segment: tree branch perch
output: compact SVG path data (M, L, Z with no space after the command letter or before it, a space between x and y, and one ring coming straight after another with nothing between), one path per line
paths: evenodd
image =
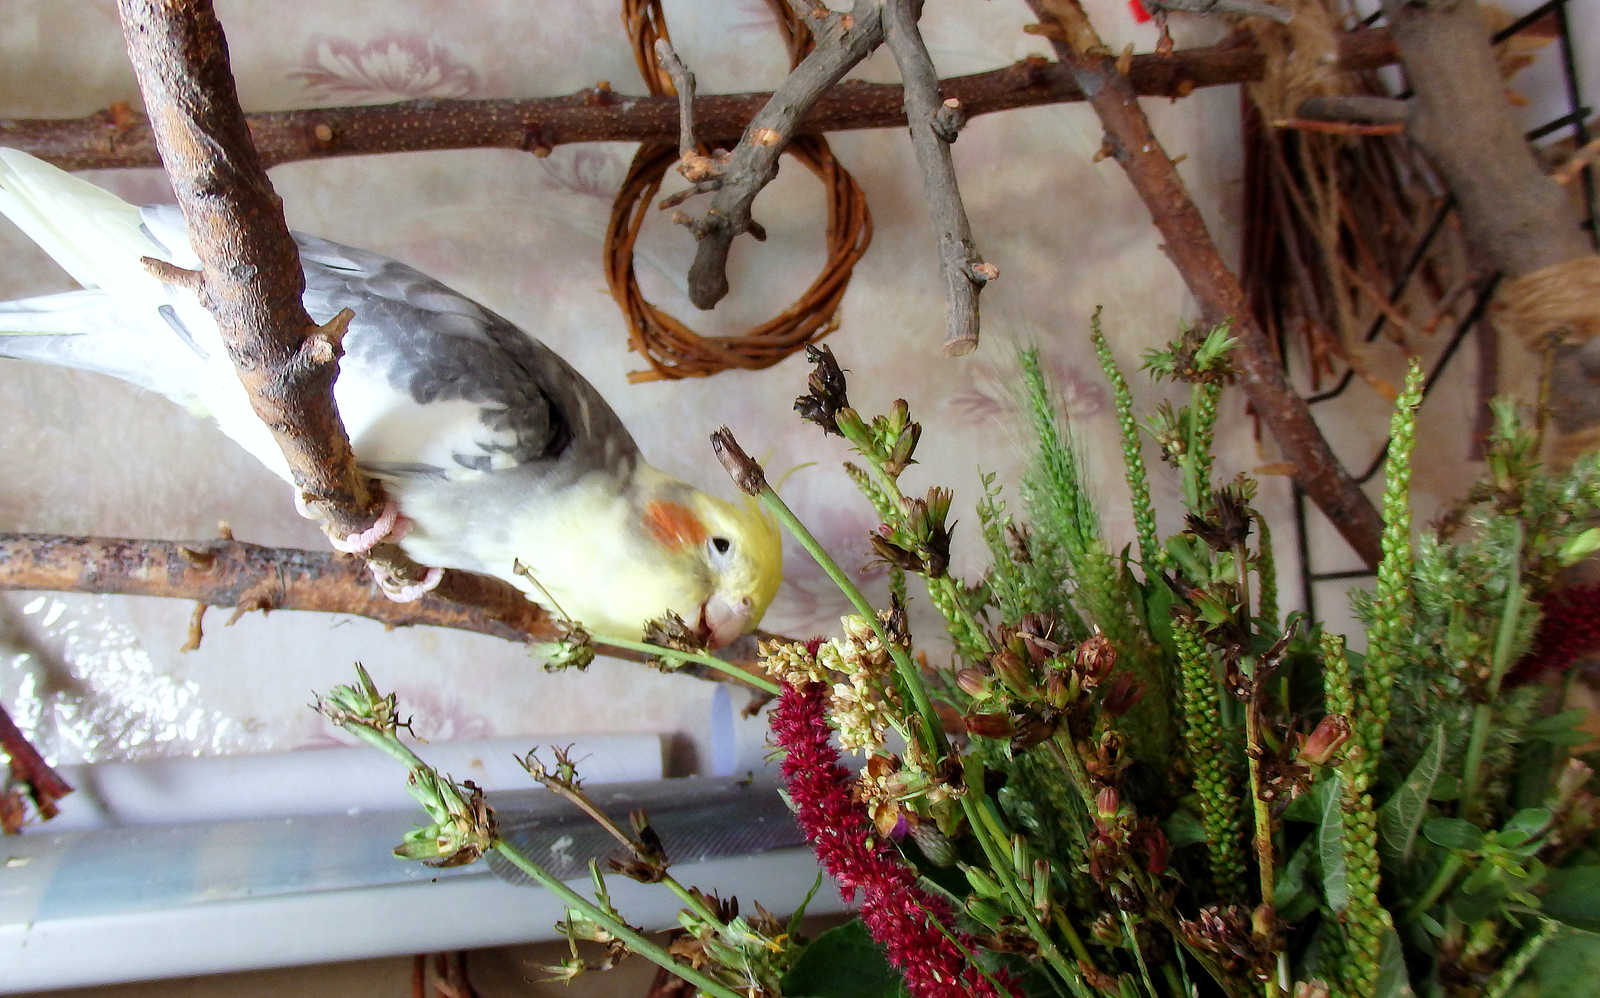
M957 182L950 149L959 128L957 116L962 107L957 99L943 100L936 72L917 26L922 0L883 0L884 38L899 68L904 86L906 117L934 228L941 268L946 283L947 325L942 352L947 356L962 356L977 348L979 337L978 295L985 283L998 275L998 268L984 262L975 246Z

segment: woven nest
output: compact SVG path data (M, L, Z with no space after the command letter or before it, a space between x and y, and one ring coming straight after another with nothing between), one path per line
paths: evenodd
M870 244L872 229L864 192L832 154L824 137L803 135L792 140L784 151L809 169L824 185L828 202L827 259L819 275L795 303L776 316L738 336L704 337L647 300L639 286L633 259L635 244L668 169L679 161L678 147L651 143L640 147L613 205L606 238L606 271L609 288L629 324L630 348L645 358L652 370L629 373L630 382L707 376L732 368L751 370L767 368L838 328L838 310L855 265ZM668 36L659 0L623 0L623 16L639 67L651 94L668 96L677 92L656 58L654 42ZM793 66L810 50L810 34L793 16L785 2L773 3Z

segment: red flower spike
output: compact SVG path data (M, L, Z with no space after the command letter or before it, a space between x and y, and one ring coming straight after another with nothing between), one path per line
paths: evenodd
M1139 0L1128 0L1128 5L1136 23L1145 24L1151 20L1151 15Z
M1548 675L1563 671L1577 659L1600 649L1600 584L1566 588L1548 595L1540 602L1543 615L1531 650L1509 670L1505 680L1508 685L1518 685L1537 681Z
M970 952L978 948L975 939L957 929L947 903L916 886L916 874L900 862L891 844L877 835L864 806L852 799L853 775L841 765L826 720L826 688L819 683L798 687L785 683L770 720L774 738L786 754L781 767L799 824L846 902L861 892L860 915L873 938L885 947L891 964L902 971L911 998L1021 998L1016 984L1003 973L994 976L1006 990L1001 993L953 944L952 937Z

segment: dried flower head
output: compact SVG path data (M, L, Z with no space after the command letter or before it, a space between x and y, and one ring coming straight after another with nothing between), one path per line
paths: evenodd
M837 419L838 412L849 408L844 374L828 346L809 345L806 349L807 359L815 365L808 379L808 393L796 399L794 407L803 419L816 423L827 433L842 435Z

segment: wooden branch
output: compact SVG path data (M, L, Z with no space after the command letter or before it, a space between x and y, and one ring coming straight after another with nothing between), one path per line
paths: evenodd
M677 98L625 95L593 89L566 96L520 100L421 100L369 106L254 113L245 117L263 165L367 154L476 148L509 148L547 155L554 146L577 142L628 141L674 144L679 139ZM161 166L147 120L123 106L75 119L0 119L0 145L17 148L69 170ZM1261 79L1265 57L1241 38L1221 45L1132 58L1127 78L1140 95L1181 98L1199 88ZM1036 57L1001 69L940 81L943 94L960 101L970 116L1048 104L1083 101L1084 95L1065 67ZM900 86L844 81L819 98L796 130L796 135L905 126L904 95ZM772 93L698 96L693 105L698 138L708 142L734 142ZM1341 70L1360 71L1388 65L1397 58L1391 37L1382 29L1351 32L1340 39Z
M1253 406L1295 467L1294 478L1368 566L1378 564L1382 521L1372 503L1339 463L1303 400L1293 389L1250 310L1238 278L1227 268L1173 163L1153 133L1128 78L1116 69L1116 60L1099 40L1077 0L1028 0L1058 56L1087 94L1105 129L1107 145L1151 213L1166 249L1209 323L1230 322L1238 344L1230 356ZM1085 40L1078 48L1066 43L1068 38Z
M1467 239L1509 278L1593 252L1564 191L1545 174L1516 123L1489 42L1489 30L1474 0L1386 0L1385 9L1412 90L1407 134L1433 162L1456 199Z
M380 499L357 468L332 395L348 311L319 325L303 309L304 279L298 252L249 133L228 63L226 42L209 0L118 0L130 57L149 113L153 137L166 168L202 268L201 301L215 317L228 352L258 416L273 433L303 499L339 538L362 534L377 523L384 511ZM425 573L391 544L382 544L372 559L403 582L418 583Z
M1404 100L1366 95L1347 95L1314 97L1302 102L1297 114L1304 119L1326 122L1354 122L1368 124L1403 124L1408 117L1410 105Z
M554 641L560 633L545 611L509 584L489 577L451 571L438 588L413 603L396 603L384 597L365 574L362 558L337 553L266 547L228 539L183 542L0 533L0 590L39 590L179 598L218 607L236 607L243 611L297 610L346 614L376 620L390 627L424 624L476 632L515 642Z
M1292 18L1292 12L1263 0L1149 0L1148 6L1153 11L1178 12L1202 15L1219 14L1260 17L1281 24L1287 24Z
M942 352L947 356L962 356L976 349L980 334L978 296L985 283L998 275L998 268L984 262L975 245L957 182L950 147L957 137L963 107L956 98L943 99L937 74L917 26L922 0L883 0L884 38L897 64L904 84L905 110L935 232L941 268L946 283L947 325Z
M750 212L756 196L777 174L779 156L817 101L884 40L879 0L856 0L849 14L833 12L820 5L801 14L809 19L815 47L789 75L749 123L723 169L723 180L704 216L689 225L697 240L696 255L688 276L689 299L699 309L712 309L729 291L725 267L734 237L754 230Z
M358 616L392 627L424 625L467 631L520 643L560 641L564 630L544 609L508 583L495 578L457 571L447 572L437 588L411 603L396 603L383 596L365 574L361 558L338 553L267 547L229 539L183 542L28 534L0 534L0 590L49 591L161 597L236 609L233 620L250 611L294 610ZM754 637L747 636L716 654L747 668L757 668ZM596 641L597 647L609 657L645 662L649 656ZM724 680L724 675L693 665L679 671L705 679ZM755 638L772 638L771 634L759 631Z
M9 782L0 791L0 831L7 835L18 834L26 817L26 808L20 797L24 791L31 800L40 819L48 820L58 813L55 802L73 791L73 787L54 771L18 728L5 710L0 707L0 750L9 758Z

